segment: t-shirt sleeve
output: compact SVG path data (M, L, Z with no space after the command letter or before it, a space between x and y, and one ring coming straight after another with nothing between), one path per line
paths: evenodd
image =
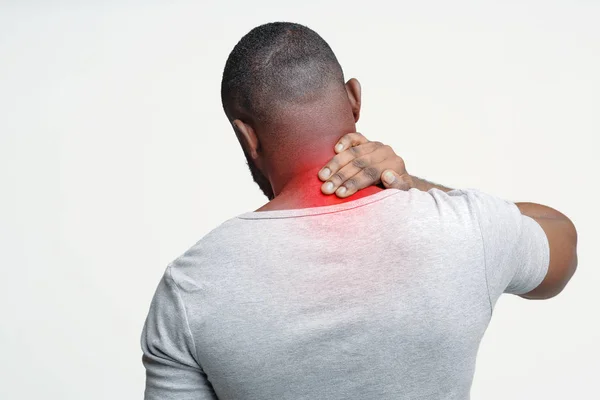
M543 280L546 275L549 264L549 244L545 233L539 224L533 219L522 214L514 203L474 190L467 191L471 205L477 217L481 232L484 250L486 277L492 307L502 293L523 294L535 289Z
M145 400L164 400L168 399L185 400L189 399L200 400L217 399L211 384L197 361L194 343L187 320L186 310L178 287L171 274L170 265L161 280L154 295L141 337L141 345L143 353L142 360L146 373Z

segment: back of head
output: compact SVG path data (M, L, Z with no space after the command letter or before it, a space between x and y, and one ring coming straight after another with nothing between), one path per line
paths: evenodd
M276 22L262 25L253 29L239 41L229 56L224 69L221 90L223 107L230 120L239 118L250 123L263 125L276 123L286 116L286 112L337 95L344 95L344 79L342 69L329 45L314 31L300 24L284 22Z
M354 131L360 108L360 87L355 79L345 83L342 69L330 46L314 31L300 24L284 22L263 24L251 30L237 43L227 59L222 78L221 93L223 106L241 145L253 178L267 197L272 200L276 193L275 187L280 187L300 170L323 163L330 157L334 143L343 134Z

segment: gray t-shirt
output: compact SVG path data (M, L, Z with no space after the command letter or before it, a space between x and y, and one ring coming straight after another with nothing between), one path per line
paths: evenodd
M523 294L533 289L544 279L549 263L549 246L542 228L532 219L522 215L513 203L473 190L456 190L449 192L387 189L372 195L336 205L303 209L250 212L232 218L218 226L168 266L153 299L141 338L146 378L145 399L255 399L259 400L306 399L469 399L478 347L490 320L493 307L502 293Z

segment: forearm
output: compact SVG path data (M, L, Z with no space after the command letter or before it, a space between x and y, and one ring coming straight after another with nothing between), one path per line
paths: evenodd
M541 220L551 220L561 224L563 228L561 230L565 235L575 243L577 240L577 234L576 229L572 221L565 215L557 210L547 206L539 204L527 202L514 203L519 209L522 214L540 221Z
M448 192L455 189L453 189L437 184L433 183L424 179L419 178L411 175L410 177L412 182L411 184L411 188L415 188L421 191L428 191L433 188L441 190L445 192Z

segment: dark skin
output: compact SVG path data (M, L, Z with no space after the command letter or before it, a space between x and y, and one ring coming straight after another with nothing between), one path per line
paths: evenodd
M333 82L331 87L324 87L322 96L317 96L313 101L299 104L285 110L285 117L274 122L257 119L238 105L234 106L229 116L245 155L254 178L264 193L272 200L256 211L315 207L343 203L350 199L337 196L331 196L320 191L318 187L319 179L317 175L323 164L335 154L330 150L344 132L353 132L360 115L361 97L360 85L356 79L351 79L344 86ZM368 186L354 197L362 197L383 190L383 187ZM275 141L276 137L289 137L288 141ZM305 151L297 152L298 147L302 147Z
M324 167L330 170L329 179L320 171L319 178L325 182L322 186L323 193L334 193L339 196L339 187L348 187L344 194L346 197L365 187L383 182L384 187L405 190L415 188L420 190L427 191L433 188L448 191L452 189L426 181L408 174L403 160L392 151L391 147L382 145L378 142L374 145L368 145L369 141L357 132L340 137L340 150ZM550 249L550 264L545 278L539 286L533 290L519 296L528 299L548 299L554 297L562 291L577 269L577 231L571 220L563 214L552 208L539 204L527 202L516 203L522 214L534 219L542 228L546 234ZM325 191L323 188L327 182L332 182L335 187L331 190ZM370 173L364 173L367 168L375 169ZM387 182L388 174L391 180Z
M272 184L274 199L256 211L312 207L335 204L367 196L388 188L403 190L416 189L423 191L437 189L448 192L454 189L432 183L407 173L403 159L395 153L391 147L378 142L371 142L358 132L347 133L332 144L335 155L329 159L322 153L318 158L324 161L319 165L318 161L291 177L277 181L278 177L269 173L269 165L260 153L258 139L251 125L245 123L238 119L232 122L241 134L240 141L250 164L256 161L255 171L264 177L271 175L275 177L264 181ZM541 284L530 292L518 296L528 299L547 299L555 296L562 291L577 269L577 231L572 221L563 214L552 208L540 204L528 203L515 203L521 213L535 220L545 232L550 250L550 260L547 274ZM352 79L346 84L350 106L356 123L360 112L360 86L356 80Z

